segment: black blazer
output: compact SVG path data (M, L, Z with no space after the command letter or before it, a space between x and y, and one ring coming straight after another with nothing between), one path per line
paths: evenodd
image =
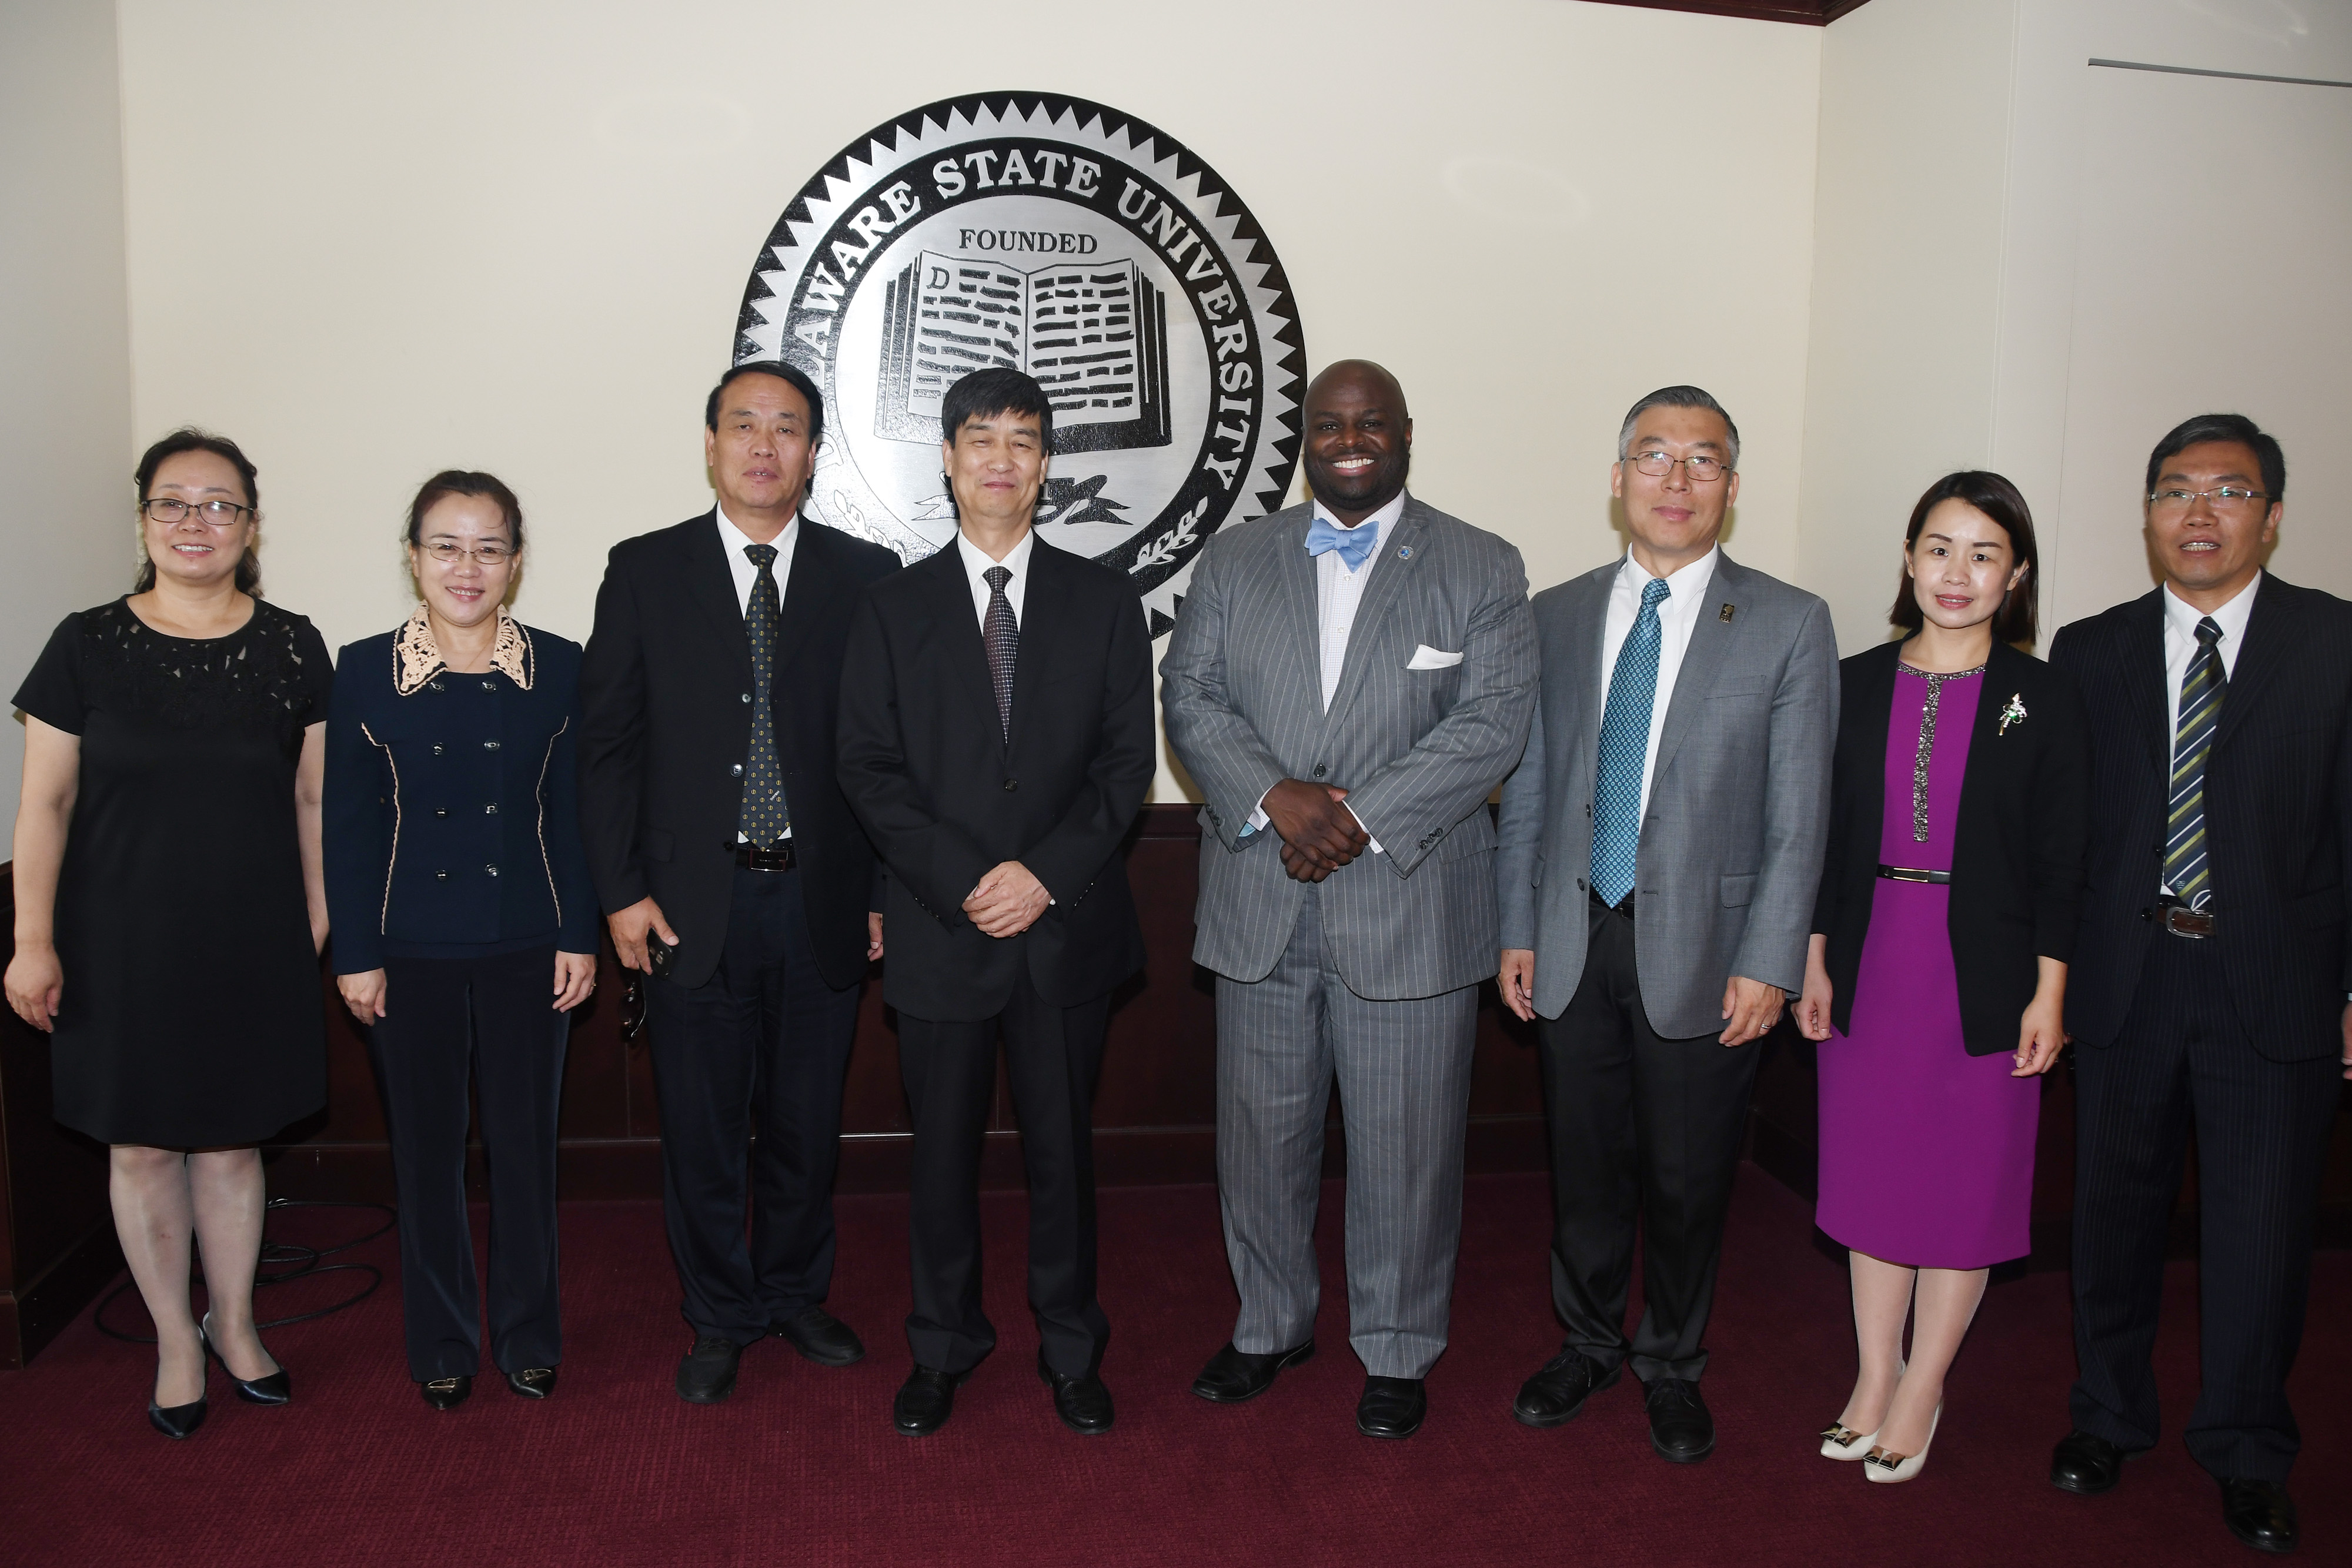
M583 831L597 890L607 912L654 896L682 943L671 975L686 986L700 986L716 971L728 925L752 691L749 639L713 513L617 544L611 551L581 674L585 719L580 758ZM802 517L783 596L771 702L811 939L822 976L836 989L854 984L866 972L866 911L874 904L874 854L836 786L833 739L844 643L866 588L898 570L896 553Z
M2091 781L2088 717L2071 677L1998 641L1990 656L1969 744L1956 822L1948 919L1966 1050L1976 1057L2015 1051L2021 1018L2038 986L2037 956L2072 962L2081 907ZM1841 661L1841 720L1833 763L1831 828L1812 930L1827 937L1825 962L1833 987L1832 1019L1839 1030L1849 1029L1858 973L1874 898L1886 801L1885 759L1901 643L1889 643ZM2002 731L2000 717L2014 697L2026 715Z
M2275 1061L2304 1061L2340 1051L2339 1021L2352 981L2352 946L2347 946L2347 894L2352 873L2352 603L2263 574L2226 692L2206 770L2206 825L2216 925L2214 936L2232 1005L2256 1051ZM2081 1042L2099 1048L2114 1042L2127 1015L2151 942L2163 938L2144 916L2159 888L2169 777L2171 697L2164 664L2162 589L2062 629L2050 657L2076 678L2093 714L2095 818L2083 928L2068 995L2068 1027Z
M889 868L885 999L917 1018L967 1020L992 1017L1005 1006L1022 964L1047 1002L1071 1007L1099 996L1142 967L1144 947L1120 851L1153 777L1156 756L1150 642L1138 594L1124 575L1038 540L1033 548L1020 622L1009 746L1002 735L980 624L960 551L952 545L870 591L857 613L841 677L840 782ZM1019 861L1041 880L1055 902L1030 929L1013 938L990 938L971 925L960 905L985 873L1003 861Z
M544 632L522 628L528 690L499 672L463 675L444 670L404 697L395 687L394 632L346 645L338 662L326 742L323 855L335 970L346 976L381 968L385 956L449 956L542 938L572 954L596 951L599 914L578 831L575 785L580 645Z

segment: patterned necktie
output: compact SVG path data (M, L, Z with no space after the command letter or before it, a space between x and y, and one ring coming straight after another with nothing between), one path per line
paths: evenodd
M1641 792L1659 667L1662 630L1657 606L1670 594L1666 580L1654 578L1643 586L1640 611L1620 650L1609 688L1601 733L1591 866L1591 885L1607 905L1617 906L1634 887L1640 825Z
M983 638L998 710L1003 738L1009 745L1010 712L1018 647L1018 626L1004 591L1013 575L1011 570L999 564L984 570L982 577L992 591L983 623Z
M753 845L771 848L789 831L790 821L775 741L772 694L774 654L781 622L779 589L772 569L779 552L768 543L743 547L758 570L745 613L745 628L750 643L753 680L751 732L739 819L739 830Z
M2210 902L2212 891L2206 849L2204 802L2206 766L2227 684L2217 645L2223 632L2210 616L2200 619L2195 633L2199 646L2187 667L2180 692L2172 762L2164 880L2176 897L2200 910Z

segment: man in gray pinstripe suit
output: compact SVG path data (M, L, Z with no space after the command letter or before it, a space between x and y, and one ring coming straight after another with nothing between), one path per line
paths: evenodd
M1367 1436L1409 1437L1426 1412L1423 1379L1444 1348L1456 1249L1476 991L1495 952L1494 829L1485 801L1521 753L1534 692L1536 657L1522 563L1516 549L1405 494L1412 426L1398 382L1376 364L1342 361L1314 380L1305 401L1304 457L1314 501L1219 533L1199 557L1161 670L1169 740L1204 796L1195 960L1218 974L1218 1166L1227 1251L1241 1299L1236 1331L1195 1382L1194 1392L1218 1403L1250 1399L1309 1354L1320 1286L1313 1243L1326 1105L1337 1074L1349 1149L1346 1228L1351 1343L1369 1374L1357 1424Z
M1513 1413L1529 1427L1558 1427L1630 1365L1643 1385L1654 1449L1672 1462L1696 1462L1713 1449L1715 1428L1697 1390L1727 1205L1739 1155L1760 1038L1801 986L1826 837L1838 692L1834 636L1822 600L1731 561L1717 542L1738 487L1738 433L1717 402L1699 388L1677 385L1643 397L1625 417L1612 480L1632 538L1627 556L1535 597L1543 685L1525 758L1501 796L1499 985L1507 1006L1537 1024L1554 1170L1553 1299L1567 1343L1520 1390ZM1643 1228L1645 1312L1629 1345L1623 1329L1637 1217Z

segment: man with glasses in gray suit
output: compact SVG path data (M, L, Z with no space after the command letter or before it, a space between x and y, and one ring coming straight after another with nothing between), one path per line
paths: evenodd
M1337 1076L1349 1144L1346 1242L1352 1345L1369 1375L1356 1420L1366 1436L1406 1438L1423 1423L1425 1374L1444 1349L1456 1251L1476 993L1495 951L1494 828L1486 802L1524 747L1537 670L1520 554L1506 541L1429 507L1405 493L1412 427L1401 387L1381 366L1353 360L1328 366L1307 391L1303 449L1312 501L1218 533L1199 557L1161 670L1169 741L1204 796L1195 960L1218 974L1218 1168L1228 1256L1241 1298L1236 1331L1192 1385L1200 1396L1223 1404L1253 1398L1310 1354L1320 1283L1313 1242L1327 1103Z
M1513 1414L1529 1427L1559 1427L1631 1366L1643 1385L1654 1449L1678 1464L1702 1460L1715 1447L1714 1424L1697 1390L1725 1217L1763 1035L1801 985L1825 841L1837 701L1837 655L1829 612L1822 600L1731 561L1717 542L1738 488L1738 434L1727 413L1700 388L1676 385L1643 397L1625 417L1611 482L1632 539L1626 557L1535 597L1542 689L1524 760L1504 788L1500 817L1500 988L1507 1006L1537 1027L1554 1172L1553 1300L1568 1339L1520 1390ZM1643 1231L1644 1314L1629 1345L1623 1329L1637 1218Z

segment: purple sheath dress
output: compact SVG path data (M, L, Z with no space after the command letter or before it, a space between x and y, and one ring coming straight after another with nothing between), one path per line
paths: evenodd
M1964 1046L1948 924L1949 887L1882 878L1877 881L1846 1034L1818 1044L1820 1162L1817 1224L1848 1249L1897 1265L1958 1270L1982 1268L2026 1254L2041 1080L2012 1078L2013 1055L1970 1056ZM1931 677L1899 664L1888 729L1881 863L1913 870L1950 870L1958 805L1983 681L1982 673ZM1931 685L1938 688L1933 724L1927 721Z

